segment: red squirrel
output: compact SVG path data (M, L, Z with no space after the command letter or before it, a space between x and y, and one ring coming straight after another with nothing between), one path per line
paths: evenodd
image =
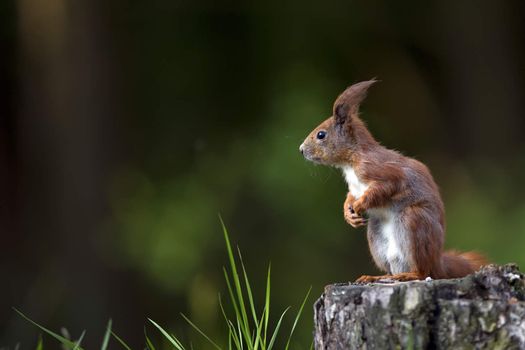
M344 204L344 218L354 228L367 225L367 237L370 251L373 259L378 268L388 274L381 276L361 276L356 282L370 282L386 279L405 281L428 278L439 279L463 277L473 272L486 263L485 259L475 252L459 253L452 251L443 252L445 229L444 206L437 186L427 167L418 161L386 148L376 141L358 115L360 104L366 96L368 88L377 81L373 79L349 86L336 100L333 107L333 115L323 122L309 134L300 147L301 152L307 160L341 169L348 184L349 191Z

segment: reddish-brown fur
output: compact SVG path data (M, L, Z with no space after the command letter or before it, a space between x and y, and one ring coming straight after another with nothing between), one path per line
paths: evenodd
M358 115L359 105L365 97L368 88L377 81L371 80L353 85L344 91L335 101L332 115L311 132L301 147L301 151L307 159L323 164L342 168L352 166L358 179L368 186L365 192L356 200L349 191L344 204L344 218L353 228L369 224L368 239L372 256L380 269L390 272L391 268L385 264L382 251L377 244L378 235L371 227L367 218L362 214L378 208L394 208L398 219L404 229L401 239L410 253L407 271L381 276L363 276L357 281L368 282L384 278L403 280L422 279L428 277L436 279L461 277L471 273L485 263L485 258L475 253L443 252L445 226L444 207L437 187L427 167L419 161L406 157L379 144L370 133ZM326 137L320 140L317 136L320 131L325 132Z

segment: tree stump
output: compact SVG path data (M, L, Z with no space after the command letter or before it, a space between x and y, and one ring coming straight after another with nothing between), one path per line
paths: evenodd
M525 349L525 283L524 276L513 263L505 266L490 265L471 275L459 279L380 283L366 284L336 284L327 286L324 293L314 305L315 345L316 350L336 349Z

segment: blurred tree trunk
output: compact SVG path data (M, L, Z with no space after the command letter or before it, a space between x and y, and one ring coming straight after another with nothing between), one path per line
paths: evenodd
M498 267L491 265L474 274L461 279L366 285L349 284L329 285L315 305L315 343L316 349L434 349L521 349L525 348L525 279L514 264Z
M105 44L107 33L95 1L37 0L22 0L18 2L20 74L19 116L17 126L17 148L19 153L20 197L20 213L21 231L26 243L23 247L24 261L33 261L32 275L23 277L29 291L21 305L30 315L52 327L66 325L56 323L58 318L63 320L75 337L86 326L98 337L108 318L105 302L109 288L107 274L97 256L94 240L99 233L107 209L106 186L109 156L112 152L111 106L109 52ZM60 314L62 305L75 305L73 314ZM86 338L89 349L90 340Z

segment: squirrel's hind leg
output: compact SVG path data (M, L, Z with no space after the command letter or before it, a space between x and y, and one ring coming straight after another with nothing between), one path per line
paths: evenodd
M414 272L410 272L406 273L402 273L390 275L372 276L368 275L364 275L360 277L355 281L358 283L369 283L383 281L408 281L419 280L420 278L418 274Z

